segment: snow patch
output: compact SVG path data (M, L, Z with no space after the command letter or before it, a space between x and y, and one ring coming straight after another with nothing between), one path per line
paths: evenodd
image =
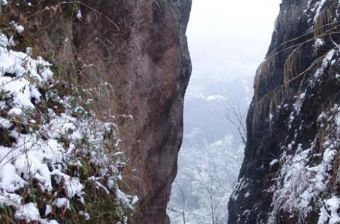
M24 32L24 27L16 22L15 21L11 21L13 22L10 22L10 24L14 29L17 33L22 34L20 33Z
M36 205L32 203L27 203L29 204L20 205L15 214L15 218L19 220L24 220L28 222L35 221L36 221L40 220L40 216L39 211Z
M338 211L340 207L340 198L336 197L337 196L332 196L331 198L326 200L324 203L323 207L321 209L319 216L318 224L336 224L340 223L340 217Z

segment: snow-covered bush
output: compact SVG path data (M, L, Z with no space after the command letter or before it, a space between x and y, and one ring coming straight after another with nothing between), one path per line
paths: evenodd
M73 88L69 89L70 84L64 84L68 81L55 80L52 65L40 57L33 59L31 55L31 49L27 48L25 53L13 50L14 41L0 30L0 207L0 223L40 223L45 224L68 223L125 223L128 215L132 208L132 202L137 199L123 193L118 186L121 181L120 173L124 164L124 156L120 149L120 141L116 125L111 122L102 122L96 116L91 107L91 99L87 98L88 94L78 86L71 84ZM25 29L19 24L13 21L9 26L21 33ZM62 78L62 74L58 74L58 78ZM5 0L0 3L5 4Z
M282 167L277 186L273 189L274 193L273 202L274 210L272 218L279 212L288 212L295 215L303 222L316 210L320 210L320 216L318 219L318 224L332 223L338 223L339 220L338 215L334 216L334 207L336 207L335 211L340 208L339 197L332 194L332 190L330 190L330 186L335 184L337 177L336 171L338 168L338 151L340 147L339 136L340 138L339 123L340 109L338 105L334 106L320 115L318 120L320 128L319 133L309 147L305 148L301 145L297 146L297 150L293 155L285 153L281 159ZM296 144L294 141L287 148L288 152ZM276 220L269 220L269 223L276 223ZM334 222L331 220L338 220Z

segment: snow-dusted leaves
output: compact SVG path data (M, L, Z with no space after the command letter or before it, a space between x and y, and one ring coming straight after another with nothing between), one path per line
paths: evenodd
M119 141L114 124L101 122L95 116L91 116L91 111L83 107L81 95L60 96L58 86L60 82L54 80L49 63L40 58L34 59L28 54L10 49L12 40L8 39L5 34L0 33L0 157L0 206L14 210L14 218L28 222L35 221L42 223L56 224L58 220L53 220L52 213L61 208L71 210L71 203L77 203L83 206L82 216L87 220L92 218L86 211L85 186L90 183L110 194L118 200L124 200L122 206L129 207L133 198L119 190L116 183L120 177L116 164L123 164L120 159L121 153L117 153L115 143ZM18 32L23 30L18 24L12 23L18 28ZM43 199L38 196L45 195ZM95 173L91 167L95 167Z

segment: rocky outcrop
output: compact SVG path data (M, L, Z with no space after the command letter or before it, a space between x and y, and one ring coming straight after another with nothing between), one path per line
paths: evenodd
M249 110L247 121L248 138L245 150L245 158L240 172L239 181L229 202L229 224L235 224L276 223L280 224L311 223L335 223L334 212L340 207L338 201L339 189L338 191L339 147L338 111L340 82L338 73L339 69L339 2L334 0L323 1L313 0L283 0L270 47L265 60L258 69L254 83L255 93Z
M105 119L114 117L115 123L118 123L122 149L128 157L127 165L123 170L126 190L139 196L139 205L134 218L129 222L141 224L165 224L170 222L165 212L170 193L171 185L176 175L177 169L177 157L182 139L182 125L183 99L191 72L191 65L185 33L191 6L191 0L171 0L167 1L151 0L117 0L113 1L101 0L71 1L66 2L50 1L32 1L33 7L23 3L17 4L13 1L11 5L11 19L15 20L24 25L25 31L20 38L25 45L32 45L34 54L41 55L54 63L56 69L61 69L71 77L60 77L78 83L89 90L98 115ZM97 92L90 92L93 86L99 86L101 91ZM70 76L76 72L77 76Z

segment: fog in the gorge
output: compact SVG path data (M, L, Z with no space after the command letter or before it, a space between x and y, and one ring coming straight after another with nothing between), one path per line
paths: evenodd
M252 85L254 76L258 66L264 58L269 45L279 7L280 0L193 0L193 7L187 33L193 68L193 72L186 96L184 119L184 140L179 158L178 175L174 184L168 212L173 224L193 224L226 223L228 198L236 180L243 157L243 149L242 140L237 129L230 120L237 121L234 111L245 119L247 108L251 100L253 90Z

